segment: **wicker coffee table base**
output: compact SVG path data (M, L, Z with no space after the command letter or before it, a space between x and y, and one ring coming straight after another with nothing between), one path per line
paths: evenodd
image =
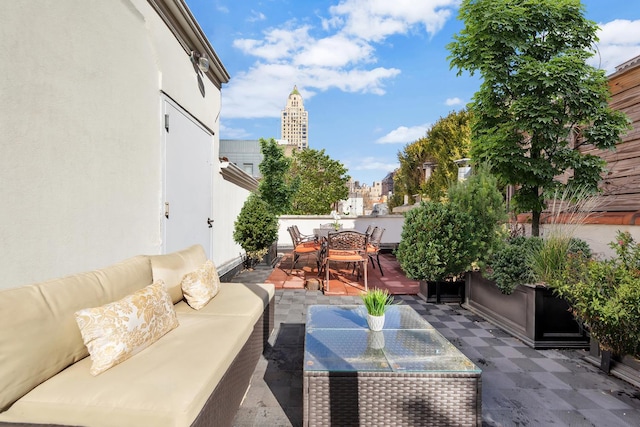
M303 389L304 426L414 426L481 426L481 379L480 374L451 373L345 372L323 372L305 371Z

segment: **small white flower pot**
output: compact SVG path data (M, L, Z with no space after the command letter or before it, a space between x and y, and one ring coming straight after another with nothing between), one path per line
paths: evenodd
M370 330L375 331L381 331L383 328L385 320L385 316L384 314L380 316L375 316L368 314L367 315L367 320Z

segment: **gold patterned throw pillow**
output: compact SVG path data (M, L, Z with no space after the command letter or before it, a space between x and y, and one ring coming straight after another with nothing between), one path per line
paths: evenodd
M205 306L219 291L220 287L220 280L215 266L212 261L208 260L201 267L194 271L185 275L182 280L181 285L183 293L187 302L193 309L198 310Z
M100 307L83 309L75 313L76 319L84 342L88 349L92 362L90 373L95 376L124 361L153 343L170 331L178 326L178 320L171 300L162 281L158 281L118 301L107 304Z

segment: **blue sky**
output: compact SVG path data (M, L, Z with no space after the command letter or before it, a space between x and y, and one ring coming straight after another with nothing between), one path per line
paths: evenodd
M230 83L223 85L220 139L280 138L280 114L294 85L298 87L309 115L309 143L311 148L326 150L327 154L345 165L353 179L369 185L380 180L398 166L397 154L407 144L423 136L432 124L449 113L464 108L479 86L479 79L465 74L458 77L449 67L447 45L463 25L457 19L459 0L185 0L231 77ZM592 64L612 73L616 66L640 54L640 3L636 0L583 0L587 17L600 25L598 55Z

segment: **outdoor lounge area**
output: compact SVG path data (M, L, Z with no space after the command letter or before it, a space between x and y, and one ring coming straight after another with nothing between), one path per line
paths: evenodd
M432 304L413 294L396 294L396 302L408 306L434 327L481 370L481 426L640 426L640 390L626 382L605 374L585 360L586 351L561 349L535 350L483 319L465 310L458 304ZM316 305L345 305L362 304L360 297L353 293L338 295L326 295L321 292L285 285L289 281L302 281L294 269L294 278L276 284L275 305L275 329L252 377L250 387L234 420L233 426L303 426L303 372L305 324L309 307ZM247 283L261 283L280 274L279 269L262 264L252 271L243 271L232 280ZM389 268L395 260L389 255L382 265ZM463 425L450 418L447 423L433 425ZM399 425L382 420L379 425ZM340 402L332 402L329 394L328 402L339 406ZM378 275L370 270L371 280ZM332 425L330 417L323 425Z

